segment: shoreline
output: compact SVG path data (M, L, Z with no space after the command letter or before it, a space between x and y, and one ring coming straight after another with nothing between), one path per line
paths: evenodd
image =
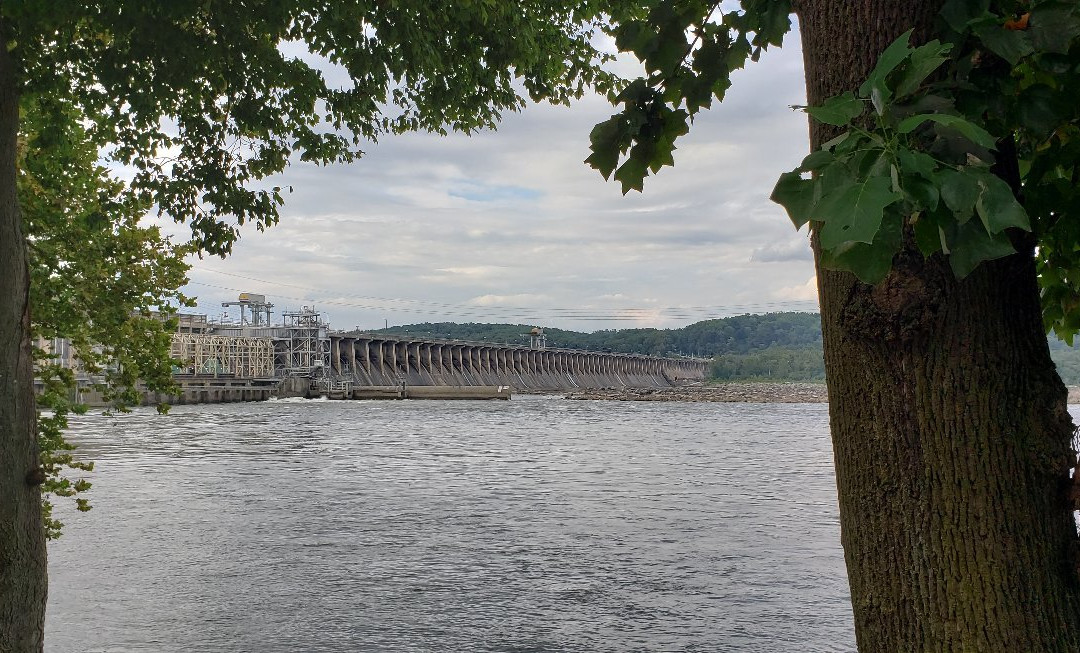
M825 383L791 382L735 382L725 384L660 388L608 388L580 390L564 394L565 398L575 400L643 401L719 402L724 403L828 403ZM1068 404L1080 404L1080 386L1068 386Z
M576 400L648 401L714 402L735 403L827 403L827 391L824 383L789 382L781 383L756 382L685 386L661 388L614 388L588 389L566 393L565 398Z

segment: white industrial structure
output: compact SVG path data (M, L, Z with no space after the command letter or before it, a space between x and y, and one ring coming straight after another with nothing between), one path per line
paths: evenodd
M182 362L179 373L197 375L230 375L240 378L271 378L275 377L274 360L274 346L270 338L184 333L177 333L172 335L171 357Z

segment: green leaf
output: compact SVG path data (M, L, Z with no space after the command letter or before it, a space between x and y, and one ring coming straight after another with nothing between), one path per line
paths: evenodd
M937 252L941 251L942 247L941 232L940 228L930 212L923 212L915 217L912 225L916 243L921 253L926 257L928 257Z
M818 170L834 162L837 158L832 153L826 150L818 150L806 156L802 161L798 169L807 172Z
M959 116L944 114L916 114L905 119L898 124L897 131L902 134L910 133L925 122L930 121L955 130L967 139L976 144L993 150L996 146L996 140L983 128Z
M769 197L772 201L784 207L795 227L799 229L810 220L813 208L819 198L820 185L814 179L804 179L798 171L782 173Z
M1030 37L1026 31L1006 29L1003 25L995 21L994 23L982 25L974 30L987 48L1007 61L1015 67L1020 59L1035 51Z
M620 153L620 145L619 140L622 124L623 113L613 115L610 119L594 126L590 133L590 148L593 153L584 162L601 172L605 179L608 179L617 166Z
M1017 107L1021 124L1040 138L1046 138L1065 122L1072 113L1070 100L1061 97L1060 93L1046 84L1035 84L1023 90L1017 102Z
M1007 237L1003 234L989 235L979 221L969 221L965 224L953 226L947 233L947 241L950 248L949 263L956 277L961 280L966 277L982 262L1004 257L1012 254L1016 251Z
M612 173L618 165L619 153L617 149L595 150L594 146L594 152L583 161L588 165L599 171L605 179L609 179Z
M876 113L880 116L884 116L888 107L890 92L883 86L876 86L871 89L870 95L871 103Z
M913 206L915 210L932 211L937 208L940 198L939 189L934 183L920 176L906 175L903 178L903 186L905 197Z
M969 25L989 15L989 0L948 0L941 8L940 15L954 31L963 33Z
M980 188L980 192L976 205L976 209L987 231L991 234L997 234L1008 228L1019 228L1029 232L1031 228L1027 213L1017 201L1009 185L1003 180L990 172L979 175L977 182Z
M859 89L859 96L864 97L872 97L873 90L877 89L886 103L892 94L885 84L886 77L910 55L909 40L914 29L910 29L895 40L880 54L876 65Z
M813 210L813 218L825 223L820 235L821 247L831 249L849 241L872 243L880 226L885 207L901 199L901 195L891 189L891 179L875 175L861 182L848 181L831 189L823 188L823 197Z
M923 152L914 151L902 146L897 148L897 158L902 170L903 174L917 174L925 179L933 181L936 176L936 172L937 162L933 157Z
M1075 2L1044 2L1032 7L1029 25L1029 29L1034 47L1041 51L1063 54L1068 54L1071 46L1080 35L1080 13Z
M973 214L975 204L981 192L976 176L946 168L940 171L937 175L941 198L948 208L952 210L959 225L967 222Z
M888 175L892 166L892 162L885 149L877 147L869 147L860 150L847 158L846 162L849 169L853 171L857 179Z
M940 67L947 59L946 55L951 49L951 45L943 45L935 40L915 49L896 86L895 93L897 98L905 97L913 93L920 87L927 77Z
M647 161L641 158L631 156L616 170L614 175L615 179L621 182L622 192L624 195L632 189L641 192L643 189L643 181L648 172L648 165Z
M846 131L821 145L821 150L839 153L847 152L855 148L861 140L860 136L854 132L850 131Z
M863 101L858 99L849 91L841 95L830 98L821 105L816 107L806 107L805 111L820 122L837 126L843 126L848 124L855 118L862 114L864 107Z
M855 274L863 283L876 284L884 278L892 267L892 260L902 243L902 221L899 215L891 214L885 217L872 243L848 242L831 249L822 249L822 263L825 268L850 271Z
M616 48L622 52L632 51L640 59L644 59L647 53L647 49L655 37L655 32L649 28L648 24L643 21L629 20L617 26L614 32Z

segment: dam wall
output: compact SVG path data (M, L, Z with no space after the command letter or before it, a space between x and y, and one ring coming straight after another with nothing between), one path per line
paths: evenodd
M647 388L666 387L704 379L708 361L685 358L666 358L638 355L559 349L534 349L522 346L430 340L357 333L331 333L330 338L330 372L333 379L361 386L395 386L404 382L411 386L509 386L519 391L539 391L590 388Z

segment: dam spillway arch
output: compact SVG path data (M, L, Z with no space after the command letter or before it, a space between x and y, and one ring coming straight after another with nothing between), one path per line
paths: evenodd
M586 388L654 388L704 380L708 360L562 349L535 349L523 346L413 338L372 334L339 332L330 334L330 376L336 380L362 386L391 386L403 383L413 386L509 386L521 391L538 391Z

